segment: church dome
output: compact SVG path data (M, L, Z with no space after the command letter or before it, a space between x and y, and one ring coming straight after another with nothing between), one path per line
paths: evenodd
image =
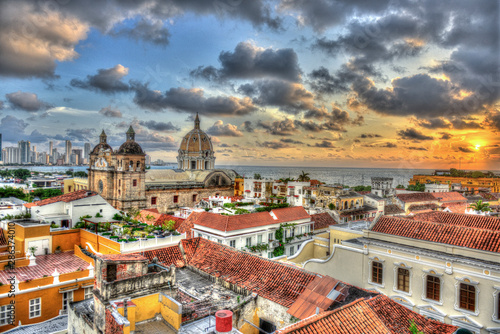
M136 142L135 141L135 132L132 127L131 125L126 133L126 136L127 140L120 147L116 153L119 154L135 154L139 155L144 153L140 145Z
M97 154L102 151L106 151L108 150L112 152L112 148L107 142L107 137L104 131L105 130L103 130L100 136L100 141L93 149L91 153L92 154Z
M191 152L199 152L209 150L213 150L213 146L209 137L205 132L200 129L195 128L186 134L181 142L180 149L184 151Z

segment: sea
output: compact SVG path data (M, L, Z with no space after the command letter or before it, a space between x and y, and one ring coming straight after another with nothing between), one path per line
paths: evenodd
M260 174L262 178L269 179L291 178L295 179L304 172L309 174L309 178L318 180L327 184L342 184L348 186L353 186L362 185L366 186L371 185L371 177L393 177L393 187L400 185L407 186L411 177L416 174L431 174L435 169L413 169L391 168L374 168L320 167L299 167L277 166L254 166L232 165L217 165L216 168L232 169L242 176L247 177L252 177L256 174ZM87 171L88 166L77 166L73 167L63 166L34 166L30 167L9 167L12 168L26 168L34 171L58 173L63 173L69 169L75 171ZM151 166L151 169L172 169L176 166Z

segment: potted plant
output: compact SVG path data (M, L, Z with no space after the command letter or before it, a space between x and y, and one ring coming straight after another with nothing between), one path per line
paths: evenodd
M37 251L38 247L36 246L30 246L32 247L28 247L28 249L31 254L31 255L35 256L35 252Z
M62 251L61 247L59 244L55 249L55 253L61 253Z

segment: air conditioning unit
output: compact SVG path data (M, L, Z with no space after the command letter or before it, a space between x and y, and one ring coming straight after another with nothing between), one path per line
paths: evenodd
M279 246L279 241L277 240L271 242L271 247L275 248Z

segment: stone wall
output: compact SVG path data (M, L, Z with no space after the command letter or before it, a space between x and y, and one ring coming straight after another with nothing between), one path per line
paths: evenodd
M161 213L172 211L177 208L186 206L188 207L192 207L203 198L207 198L211 196L215 196L217 194L220 196L234 196L234 190L232 186L226 187L201 188L183 189L146 189L146 208L156 208ZM156 196L156 205L151 205L151 198ZM178 201L174 204L174 196L178 196ZM196 195L196 200L193 202L193 195Z
M237 328L244 332L252 332L249 325L244 320L251 322L255 325L259 326L260 319L267 321L275 325L276 329L280 329L293 323L291 315L287 313L288 308L265 298L258 296L257 298L243 306L239 314L239 317L237 321Z
M110 310L106 309L105 330L105 334L122 334L124 333L123 328L123 324L117 324L116 320L112 314L111 314Z

